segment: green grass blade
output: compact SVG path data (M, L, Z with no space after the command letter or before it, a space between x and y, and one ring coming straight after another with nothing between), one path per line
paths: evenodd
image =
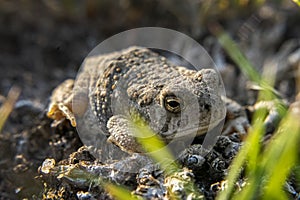
M139 198L137 198L131 194L131 192L125 188L121 186L115 184L107 183L105 184L104 185L105 189L107 190L109 194L113 196L115 199L122 200L136 200Z
M188 181L182 178L180 174L184 174L185 169L180 168L171 152L168 147L158 135L154 133L147 123L142 120L138 115L134 115L136 120L131 121L134 128L133 131L137 137L136 138L141 145L145 151L154 161L160 165L160 167L164 172L165 180L173 180L172 183L167 184L166 187L167 192L167 196L172 199L176 199L180 198L180 195L173 191L175 182L181 186L178 187L183 187L181 193L185 193L188 196L193 199L203 199L204 197L200 192L195 185L194 180L192 179ZM177 190L177 188L174 189Z
M234 62L239 66L242 71L250 80L259 84L261 83L261 78L260 74L256 71L252 65L245 56L239 49L237 45L230 37L220 26L216 25L213 30L217 37L219 42Z
M268 171L268 180L266 185L264 188L264 199L268 199L273 198L279 195L283 196L285 195L280 188L282 189L289 174L292 168L295 166L297 159L298 142L300 139L300 125L296 119L299 119L300 116L295 115L293 112L289 112L286 118L282 122L279 128L279 132L277 133L275 138L270 143L267 147L263 158L264 158L263 162L265 170Z
M274 83L274 77L268 78L261 77L244 55L240 51L236 43L223 31L221 27L216 26L213 30L222 46L231 58L239 67L244 74L252 81L259 85L261 89L259 95L258 100L273 100L274 106L277 111L284 118L278 130L281 130L273 136L276 138L269 143L263 152L261 148L260 142L264 132L264 127L263 123L267 113L265 109L256 112L253 118L253 125L246 140L244 145L234 160L227 178L228 182L228 186L227 190L223 191L218 195L217 199L255 199L260 197L264 199L287 199L287 196L283 189L286 179L289 174L291 169L296 163L296 154L297 150L296 145L299 140L299 126L296 121L299 117L295 116L291 117L291 113L286 114L286 109L281 100L276 98L277 93L272 86ZM241 169L245 165L246 170L247 185L239 192L235 192L234 184L240 174Z
M269 78L264 78L257 72L253 66L246 57L240 50L237 44L232 39L222 28L222 27L217 24L216 23L213 27L212 25L211 31L216 35L219 42L226 52L230 57L237 65L239 68L247 78L258 85L264 93L262 93L264 94L259 96L259 100L269 100L274 99L277 94L278 96L278 92L272 87L273 83L274 80ZM270 74L269 72L268 77Z
M142 137L136 137L137 140L141 145L145 151L155 162L159 163L161 167L165 172L166 174L170 174L180 170L179 166L175 163L175 159L174 157L161 138L151 130L149 126L143 122L142 123L142 119L138 119L138 120L132 122L134 127L134 132L136 132L136 135L142 135Z
M292 0L299 6L300 6L300 0Z
M223 191L217 196L217 200L225 200L230 199L234 192L235 186L235 184L239 176L246 161L251 159L251 160L248 164L248 171L253 171L256 167L256 163L258 159L258 156L260 147L259 143L264 129L263 128L263 118L258 118L261 120L257 120L253 127L249 132L248 136L244 144L237 155L234 159L230 167L230 171L226 179L228 181L228 185L227 189ZM262 110L257 114L261 114ZM255 155L250 155L253 154Z

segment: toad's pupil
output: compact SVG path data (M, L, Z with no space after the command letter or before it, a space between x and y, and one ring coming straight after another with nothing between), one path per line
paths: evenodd
M168 103L170 107L171 107L175 108L180 107L180 103L176 101L169 101Z

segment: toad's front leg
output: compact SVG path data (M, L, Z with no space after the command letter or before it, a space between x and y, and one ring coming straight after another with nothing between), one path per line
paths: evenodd
M108 132L109 130L110 135L108 139L109 142L113 143L119 147L124 151L130 153L138 152L142 152L142 149L140 145L137 141L134 132L133 124L130 120L125 117L121 115L115 115L110 118L107 124Z

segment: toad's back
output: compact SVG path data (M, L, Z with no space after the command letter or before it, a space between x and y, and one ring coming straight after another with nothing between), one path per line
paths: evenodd
M97 126L106 134L110 136L110 140L122 148L126 150L125 146L135 140L127 127L128 122L125 116L132 111L136 113L145 120L156 133L167 139L171 139L178 133L193 129L197 129L198 135L206 132L209 126L214 126L224 118L225 114L225 108L219 92L219 80L215 71L211 69L203 69L199 71L189 70L185 68L174 65L164 57L148 49L140 47L131 47L121 51L101 55L88 57L84 62L75 82L75 86L73 92L73 112L80 117L83 116L96 119ZM125 141L126 137L130 138L130 142Z

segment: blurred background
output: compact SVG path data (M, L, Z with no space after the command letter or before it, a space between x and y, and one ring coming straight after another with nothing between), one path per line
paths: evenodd
M74 78L79 67L84 58L95 46L108 37L128 29L146 26L155 26L169 28L185 33L204 45L214 58L220 58L225 57L219 48L215 38L209 30L209 26L213 23L220 23L223 27L241 46L246 54L257 68L261 67L266 57L275 52L286 41L292 38L299 38L300 27L299 22L299 9L293 1L289 0L266 1L262 0L216 0L212 1L194 0L183 1L179 0L146 0L142 1L136 0L118 0L114 1L104 0L82 0L32 1L28 0L14 1L1 1L0 2L0 41L0 94L5 95L13 84L22 88L22 97L36 99L39 103L44 103L53 87L67 78ZM216 60L217 64L227 65L223 61Z

